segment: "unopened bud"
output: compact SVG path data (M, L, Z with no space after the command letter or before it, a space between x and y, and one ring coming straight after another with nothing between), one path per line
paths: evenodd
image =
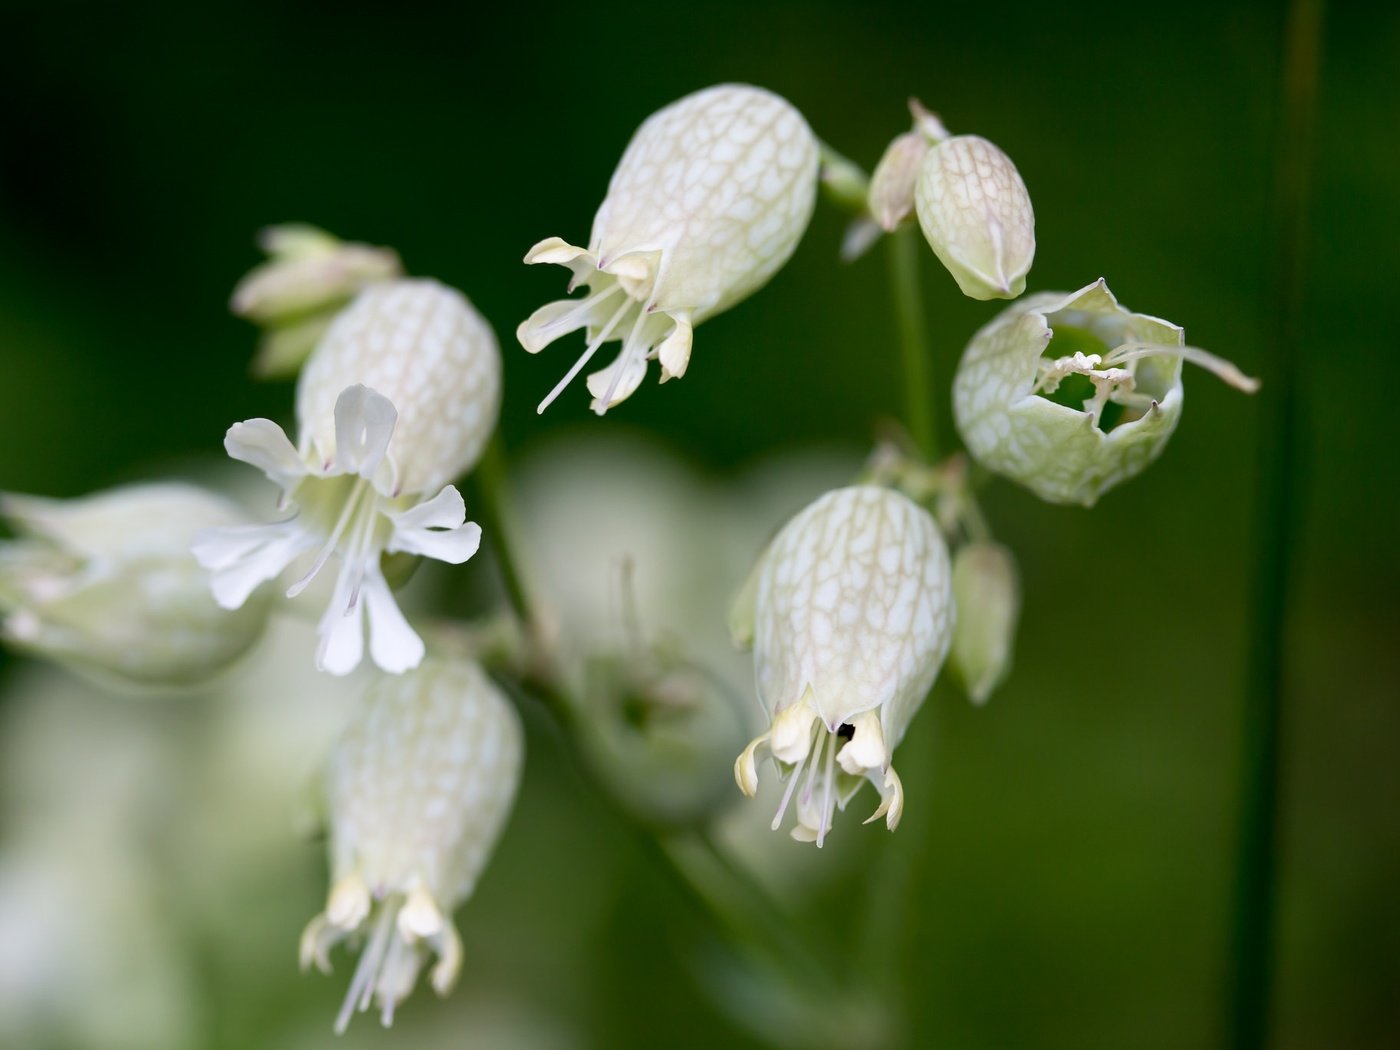
M869 210L881 227L887 232L893 232L913 211L915 204L915 188L923 162L931 147L926 135L916 130L897 136L886 149L871 178L868 201Z
M952 585L957 614L950 658L973 702L983 704L1010 670L1020 603L1019 581L1014 559L1009 549L999 544L983 542L965 545L954 554L952 564Z

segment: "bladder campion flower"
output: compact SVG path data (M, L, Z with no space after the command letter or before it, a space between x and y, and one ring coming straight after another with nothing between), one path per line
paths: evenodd
M753 797L758 787L756 756L767 748L786 775L787 786L772 826L776 831L795 796L798 822L792 837L822 845L838 806L842 810L866 778L880 791L882 803L867 822L883 817L893 831L903 810L903 788L891 763L893 752L936 677L950 644L954 618L947 547L931 516L903 494L868 484L831 491L799 513L776 536L752 576L752 613L738 616L736 635L753 637L759 699L771 718L770 729L751 742L735 763L735 777L743 793Z
M472 893L508 815L520 777L524 741L517 714L486 674L474 663L430 661L406 676L380 678L369 690L365 707L332 752L326 781L330 814L332 886L325 910L306 927L300 945L301 965L329 972L328 950L347 937L369 934L334 1028L342 1033L356 1009L364 1010L375 1000L387 1027L398 1003L408 996L430 951L437 957L429 980L439 996L449 992L461 965L463 947L450 915Z
M0 512L21 535L0 545L0 638L110 683L147 687L194 686L225 668L252 646L266 625L267 603L259 599L232 613L218 607L210 597L206 577L188 551L194 535L210 526L237 527L247 519L235 505L212 493L187 483L167 482L125 486L78 499L62 500L6 494L0 497Z
M1010 671L1016 627L1020 609L1019 577L1011 550L1000 544L984 541L965 544L954 553L952 561L952 588L958 615L949 661L959 675L970 698L975 704L983 704Z
M1183 329L1169 322L1122 308L1101 279L1073 293L1041 293L1007 308L976 334L965 351L953 380L953 402L957 426L970 452L982 465L1022 484L1049 502L1092 506L1106 490L1142 471L1160 454L1180 418L1183 403L1182 362L1187 360L1206 368L1236 388L1252 393L1259 385L1227 361L1185 343Z
M348 673L362 660L366 614L371 658L384 670L397 674L420 663L424 645L400 612L380 567L381 553L405 552L457 564L476 553L481 528L465 521L464 500L450 481L473 466L496 423L500 396L500 353L489 326L461 294L431 280L400 280L368 288L335 322L303 369L297 391L298 447L269 419L254 419L233 425L224 440L230 456L260 468L281 487L293 514L271 524L211 530L197 539L194 553L212 573L213 596L226 608L238 608L259 584L276 577L297 559L309 559L287 597L298 595L333 557L339 562L334 592L320 626L317 666L336 674Z
M587 376L594 409L599 415L631 394L643 380L648 359L659 358L662 382L684 374L690 359L693 326L739 302L767 282L794 252L813 211L819 159L818 143L800 113L785 100L763 89L742 85L718 85L687 96L650 116L632 137L595 217L587 250L554 237L537 243L525 257L525 263L559 263L574 272L569 287L588 286L586 298L548 303L517 328L518 339L533 354L563 335L585 328L588 348L539 406L541 413L588 363L605 341L621 340L622 350L611 365Z

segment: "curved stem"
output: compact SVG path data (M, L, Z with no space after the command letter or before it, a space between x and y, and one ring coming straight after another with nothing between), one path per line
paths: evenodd
M1241 803L1231 954L1229 1001L1230 1044L1238 1050L1260 1050L1267 1042L1272 982L1280 751L1289 586L1301 485L1296 456L1305 422L1296 390L1296 364L1304 281L1303 257L1322 30L1322 0L1291 0L1283 40L1282 107L1275 175L1273 298L1270 309L1274 357L1262 409L1263 434L1251 617L1252 635L1244 713Z
M498 435L492 437L472 478L478 505L475 515L481 519L483 531L493 550L506 596L515 613L527 631L532 631L535 621L522 574L511 539L512 524L508 499L504 451Z
M904 390L904 423L926 462L934 462L937 457L936 415L932 397L932 372L926 330L926 320L920 285L918 232L914 226L907 225L888 236L888 255L897 332L901 354L901 380Z

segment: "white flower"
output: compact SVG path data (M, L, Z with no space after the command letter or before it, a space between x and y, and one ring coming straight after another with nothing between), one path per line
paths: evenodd
M124 486L79 499L61 500L9 494L0 496L0 512L21 535L0 547L0 638L113 684L167 687L194 685L218 673L249 649L263 631L267 610L265 602L254 602L234 613L220 609L210 597L205 576L189 553L191 540L201 530L216 526L236 528L247 519L237 507L219 496L189 484L171 482Z
M335 1026L343 1031L354 1011L377 1001L384 1025L391 1024L396 1005L410 994L429 951L437 956L430 981L440 996L448 993L460 967L463 948L450 913L471 895L510 810L519 779L523 747L521 726L513 708L477 665L465 662L430 662L408 676L380 679L369 691L366 706L332 753L328 775L333 883L325 911L310 922L302 937L300 953L303 969L314 963L324 972L329 970L328 950L343 939L363 932L369 934Z
M349 673L362 659L366 613L371 657L380 668L396 674L419 664L424 644L401 614L380 568L381 553L406 552L457 564L469 559L479 546L480 527L466 522L464 502L450 481L474 465L495 426L500 401L500 357L491 329L461 294L432 280L400 280L368 288L339 316L302 371L297 392L299 446L294 447L280 427L265 418L233 424L224 444L231 457L260 468L281 487L293 514L277 523L207 532L194 545L199 562L212 571L213 596L226 608L239 608L258 585L277 576L298 558L311 561L287 595L299 594L333 556L340 562L333 597L321 623L316 665L335 674Z
M818 167L818 143L800 113L782 98L756 87L729 84L712 87L682 98L649 117L635 134L609 184L608 194L596 214L587 250L552 237L535 245L524 259L528 263L557 263L574 272L570 287L589 286L586 298L549 303L520 325L517 335L524 349L534 354L560 337L583 327L588 335L587 350L539 406L541 413L608 340L621 340L623 348L613 364L589 375L587 382L597 414L628 397L642 381L649 358L659 358L662 381L685 374L690 356L693 326L741 301L768 281L793 253L813 211Z
M975 335L964 352L953 381L953 407L958 428L971 454L984 466L1022 484L1049 502L1092 506L1106 490L1142 471L1160 454L1179 421L1183 405L1182 362L1190 359L1241 390L1252 392L1259 385L1228 362L1185 343L1183 329L1169 322L1122 308L1101 279L1073 293L1041 293L1008 307Z
M903 790L891 763L892 753L932 685L949 646L953 625L948 550L931 516L905 496L878 486L855 486L828 493L802 511L781 530L755 569L752 624L737 624L736 635L753 635L759 699L771 716L771 728L753 741L737 760L734 773L742 791L752 797L758 789L756 757L766 747L786 774L787 787L772 827L776 830L795 795L799 822L792 837L822 845L838 806L843 809L865 778L871 780L883 798L871 821L883 816L892 830L902 815Z

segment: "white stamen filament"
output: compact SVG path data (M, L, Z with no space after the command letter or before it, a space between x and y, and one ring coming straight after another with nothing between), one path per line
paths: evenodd
M1115 348L1104 359L1103 363L1107 365L1118 365L1129 361L1158 355L1181 358L1209 371L1228 384L1247 393L1255 393L1261 384L1258 379L1247 376L1231 362L1199 347L1143 343L1126 343Z
M833 790L834 784L834 765L837 746L837 734L833 732L828 732L830 743L827 749L826 765L824 773L825 785L821 822L817 835L816 844L820 849L823 845L825 834L831 825L834 808Z
M364 1012L368 1008L389 947L389 942L394 930L394 922L398 908L397 901L392 907L383 901L380 908L380 913L369 942L363 951L335 1024L334 1029L337 1035L343 1034L354 1011Z
M293 599L304 590L320 572L337 546L339 540L353 516L363 493L368 486L368 479L362 478L357 481L334 526L321 548L309 571L287 589L286 596Z
M541 330L546 332L561 329L565 331L572 331L578 320L622 288L621 283L613 282L600 291L593 292L578 302L576 307L560 317L542 326Z
M542 414L576 376L608 338L629 309L637 304L629 298L613 313L605 325L590 342L584 352L569 370L537 407L537 414ZM614 284L605 292L600 294L593 302L601 301L613 290L620 288L620 284Z
M600 399L595 410L596 415L602 416L612 402L613 396L627 368L636 345L640 343L638 336L648 316L647 308L640 310L627 337L614 369L614 373L604 397Z

